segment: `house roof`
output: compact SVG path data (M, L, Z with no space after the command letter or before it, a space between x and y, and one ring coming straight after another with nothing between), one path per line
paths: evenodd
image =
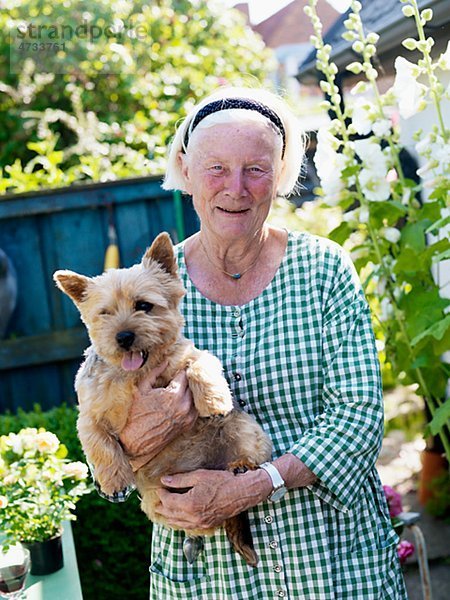
M402 50L401 41L407 37L417 37L414 18L406 18L402 13L403 4L398 0L360 0L362 4L361 17L366 30L378 33L380 37L377 47L377 54L380 59L384 56L389 56L392 51ZM346 30L344 24L350 13L350 9L340 16L324 36L324 41L332 46L331 58L342 72L345 73L345 66L359 57L351 48L352 43L343 39L342 35ZM428 8L433 8L433 20L430 25L429 32L435 38L440 35L448 35L450 21L449 0L418 0L419 9ZM297 79L303 83L317 82L321 75L316 68L316 52L314 48L300 65Z
M253 30L259 33L268 47L275 48L289 44L301 44L308 43L310 36L314 33L310 20L304 13L303 9L308 4L308 0L293 0L293 1L271 16L258 24L252 26ZM335 21L339 13L324 0L319 0L317 8L318 14L322 21L325 31Z

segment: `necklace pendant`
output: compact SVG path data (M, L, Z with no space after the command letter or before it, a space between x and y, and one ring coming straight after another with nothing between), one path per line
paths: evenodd
M231 277L236 280L240 279L242 275L240 274L242 273L234 273L236 274L232 274Z

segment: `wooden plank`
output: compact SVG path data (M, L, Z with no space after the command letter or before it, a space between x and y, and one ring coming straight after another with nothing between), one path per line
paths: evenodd
M38 192L20 195L4 196L0 197L0 219L8 219L21 216L65 211L83 208L91 208L110 204L134 202L143 198L172 197L172 193L161 189L161 177L153 177L87 185L76 185L66 188L62 188L52 191Z
M34 217L21 219L12 219L8 222L0 222L0 245L13 262L18 277L18 292L17 305L8 330L12 334L19 336L44 332L51 328L51 321L48 300L48 286L45 281L46 277L41 248L41 238L38 220Z
M56 363L76 358L81 358L84 350L89 344L87 333L83 326L77 328L55 331L38 335L24 337L2 341L0 345L0 371L34 365L43 365L55 362Z

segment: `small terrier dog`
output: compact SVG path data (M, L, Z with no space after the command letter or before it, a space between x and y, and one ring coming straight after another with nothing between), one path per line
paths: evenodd
M111 269L99 276L91 278L66 270L56 271L53 277L58 287L73 300L87 328L92 345L85 352L85 359L76 376L75 385L79 401L78 434L87 459L95 468L95 476L103 492L113 494L132 484L136 485L142 499L141 507L151 521L169 526L155 511L159 499L155 489L161 486L160 477L173 473L205 469L229 470L236 473L245 468L253 469L271 458L272 445L269 438L252 417L233 406L232 397L219 360L208 352L199 350L180 333L184 323L177 306L185 291L179 278L172 244L166 232L159 235L143 256L141 263L126 269ZM134 472L119 442L119 436L127 421L131 401L139 382L149 371L167 362L167 367L155 382L157 387L166 387L180 370L185 369L193 399L199 417L191 429L170 442L158 455ZM227 520L223 525L232 545L250 565L255 566L258 560L251 538L247 512ZM185 554L191 563L199 549L191 551L188 542L198 540L198 536L212 535L215 529L186 531Z

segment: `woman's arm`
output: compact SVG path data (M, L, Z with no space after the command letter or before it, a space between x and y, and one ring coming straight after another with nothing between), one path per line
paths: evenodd
M157 511L166 518L170 525L187 529L205 529L221 525L225 520L266 500L272 491L272 481L265 470L259 469L236 475L226 471L199 470L192 472L163 477L161 482L166 488L160 488L159 495L161 503ZM303 487L311 484L316 480L316 476L297 458L291 454L285 454L272 463L279 471L288 488ZM178 493L183 488L190 488L188 492Z
M181 433L191 428L199 415L194 406L185 371L180 371L166 388L153 388L153 383L156 378L154 374L142 381L133 399L127 424L120 434L120 442L128 457L134 472L156 456L165 446Z
M141 382L133 399L127 423L120 435L119 441L128 458L134 472L154 457L171 441L182 432L192 427L198 417L188 385L186 373L181 370L166 388L153 388L154 383L161 372L166 368L165 364L154 370ZM96 480L95 475L95 465L90 465L91 472L98 494L113 503L124 502L134 490L133 485L111 495L105 494Z

